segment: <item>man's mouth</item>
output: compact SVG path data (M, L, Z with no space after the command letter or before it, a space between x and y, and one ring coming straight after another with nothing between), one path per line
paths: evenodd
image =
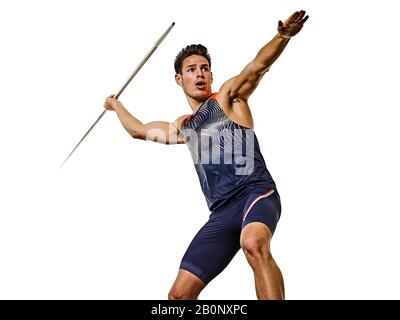
M200 81L194 84L200 89L204 89L206 85L207 84L203 81Z

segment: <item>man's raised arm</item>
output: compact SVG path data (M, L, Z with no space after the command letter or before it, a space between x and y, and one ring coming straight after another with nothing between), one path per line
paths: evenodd
M279 19L278 26L278 34L260 50L254 59L243 70L239 75L229 80L221 87L221 91L224 90L228 91L227 93L232 100L239 98L246 101L257 87L263 75L268 71L270 67L278 58L285 48L291 37L297 34L302 29L303 25L308 19L308 15L306 16L304 10L293 13L284 23Z

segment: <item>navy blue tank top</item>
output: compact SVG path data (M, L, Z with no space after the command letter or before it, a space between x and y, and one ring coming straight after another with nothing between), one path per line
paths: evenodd
M271 188L277 192L275 183L268 170L260 150L258 141L253 129L242 126L230 120L226 115L216 100L217 93L214 93L204 102L194 114L184 120L181 129L181 133L190 151L208 207L212 211L219 209L235 199L254 185L265 185L266 189Z

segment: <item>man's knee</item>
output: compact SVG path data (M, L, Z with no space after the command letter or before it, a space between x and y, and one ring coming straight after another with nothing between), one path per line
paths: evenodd
M169 289L168 296L168 300L182 300L182 296L175 290L171 289L170 291Z
M184 300L184 293L181 291L176 290L175 288L171 288L171 289L168 294L168 300Z
M168 300L196 300L202 290L206 284L201 281L201 279L187 271L182 269L180 269L178 273L177 279L175 281L168 294Z
M269 240L265 237L253 236L249 236L242 240L241 246L246 256L246 258L252 262L263 261L270 259L273 259L269 249Z
M175 287L172 287L168 294L168 300L196 300L199 294L198 290L192 290L194 289L189 290L185 290L179 289Z
M272 236L271 232L265 224L257 222L253 223L250 223L245 226L242 231L240 242L241 247L245 254L248 260L252 265L252 262L256 263L260 261L264 262L267 260L272 259L272 256L270 252L270 241Z

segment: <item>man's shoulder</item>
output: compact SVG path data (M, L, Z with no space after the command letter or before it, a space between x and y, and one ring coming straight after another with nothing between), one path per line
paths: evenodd
M184 121L192 116L192 114L185 114L183 115L178 117L174 122L175 127L180 131L183 125Z

